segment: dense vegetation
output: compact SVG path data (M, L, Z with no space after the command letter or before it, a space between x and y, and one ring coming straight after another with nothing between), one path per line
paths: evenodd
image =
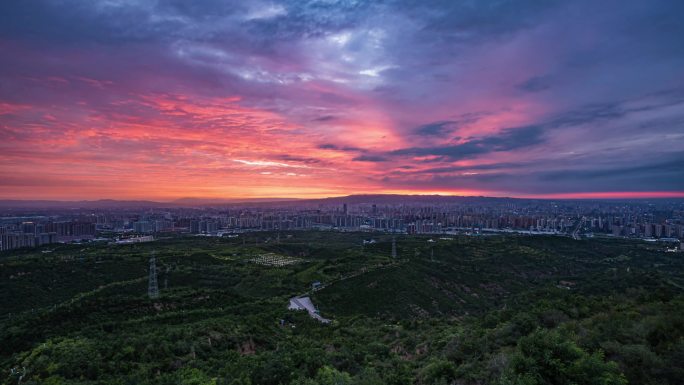
M595 240L577 241L567 238L510 236L435 238L398 236L398 259L390 259L391 236L375 236L377 243L362 245L368 234L313 232L294 232L280 234L254 233L235 238L181 237L134 245L69 245L0 254L0 383L11 384L435 384L681 384L684 377L684 259L680 253L663 253L655 245L623 240ZM287 311L288 298L309 292L311 281L321 281L326 287L310 294L324 316L334 320L329 326L315 321L303 312ZM147 297L148 258L155 251L161 296L154 300ZM256 257L269 253L297 262L283 266L254 263Z

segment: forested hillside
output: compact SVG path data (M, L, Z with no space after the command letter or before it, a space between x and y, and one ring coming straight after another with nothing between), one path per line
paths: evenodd
M68 245L0 254L0 382L6 384L589 384L681 384L684 377L684 258L682 253L666 253L656 244L619 240L576 240L560 237L508 236L440 238L397 236L397 258L390 258L391 237L356 233L294 232L285 234L253 233L234 238L181 237L134 245ZM304 312L287 310L289 298L306 293L332 323L322 324ZM160 298L147 298L149 257L155 254ZM311 283L319 280L322 288L312 292ZM375 242L364 244L372 236Z

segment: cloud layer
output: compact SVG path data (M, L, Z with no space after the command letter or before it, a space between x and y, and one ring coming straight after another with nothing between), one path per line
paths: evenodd
M633 1L398 1L376 2L321 0L273 2L107 0L103 1L41 0L29 2L2 2L0 10L0 198L132 198L322 196L373 192L478 194L520 196L602 196L684 195L684 3L675 0Z

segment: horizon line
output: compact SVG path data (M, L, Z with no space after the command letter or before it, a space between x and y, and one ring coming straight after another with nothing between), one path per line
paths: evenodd
M94 198L33 198L29 199L23 198L0 198L0 201L34 202L45 201L69 203L67 202L89 202L112 201L124 202L143 201L153 203L180 203L192 200L214 202L225 201L224 203L247 203L259 201L263 202L320 200L349 197L368 196L375 196L414 197L418 196L431 197L458 197L533 200L630 200L657 199L684 199L684 191L648 191L626 192L590 192L568 193L532 194L517 195L453 194L438 192L394 193L390 192L331 195L312 197L200 197L156 198L150 197L114 198L110 197Z

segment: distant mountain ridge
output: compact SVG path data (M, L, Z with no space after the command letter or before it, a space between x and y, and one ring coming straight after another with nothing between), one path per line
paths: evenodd
M136 207L157 207L168 206L168 204L159 202L143 200L135 200L127 201L121 200L103 199L90 201L86 200L74 201L44 200L0 200L0 208L20 208L24 209L64 208L111 208Z
M224 206L253 204L257 206L290 205L305 205L318 204L322 205L343 204L401 204L432 203L436 204L457 203L469 203L474 204L513 201L574 201L570 199L552 199L470 196L434 195L367 194L310 199L288 198L182 198L166 202L146 200L115 200L111 199L67 201L51 200L0 200L0 209L106 209L129 208L164 208ZM642 201L645 199L583 199L583 201ZM656 200L662 201L666 198L650 198ZM675 198L667 198L671 200L680 200Z
M182 198L176 200L165 202L146 200L116 200L112 199L68 201L50 200L0 200L0 208L44 209L55 208L66 209L70 208L91 209L139 208L160 208L214 206L221 205L245 203L296 201L298 199L290 198L269 198L237 199L193 198Z
M232 204L240 203L263 202L277 202L300 201L300 198L199 198L190 197L186 198L182 198L171 201L170 203L181 205L189 205L193 206L202 205L209 205Z
M50 200L0 200L0 208L100 208L147 207L151 208L166 207L191 207L245 204L253 203L258 205L271 204L341 204L345 203L350 204L390 204L439 202L444 203L457 201L462 202L489 201L516 198L505 198L474 196L421 195L377 194L360 194L334 197L306 199L298 198L197 198L193 197L181 198L166 202L146 200L117 200L111 199L70 201Z

